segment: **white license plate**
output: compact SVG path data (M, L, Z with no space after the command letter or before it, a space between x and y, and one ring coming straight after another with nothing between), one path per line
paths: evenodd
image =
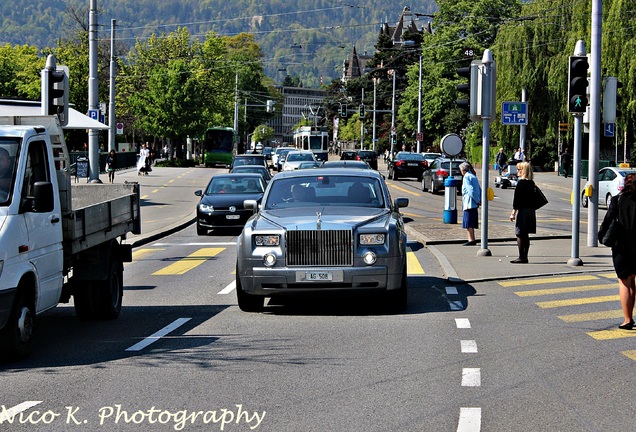
M417 163L407 163L407 166L417 167L419 164Z
M333 276L332 272L306 272L305 275L305 280L308 281L331 281L333 280Z
M226 219L228 219L235 220L240 219L240 215L226 215Z
M453 177L457 180L463 180L463 177L461 176L455 176Z

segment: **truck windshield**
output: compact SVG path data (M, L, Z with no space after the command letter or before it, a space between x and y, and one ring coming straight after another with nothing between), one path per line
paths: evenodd
M12 184L14 183L15 168L17 163L16 156L18 154L19 140L0 138L0 206L5 206L9 204L10 200Z

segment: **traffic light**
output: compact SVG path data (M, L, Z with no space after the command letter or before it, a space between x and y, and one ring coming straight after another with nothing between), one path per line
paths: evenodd
M361 118L361 119L365 117L365 108L364 104L360 104L359 109L359 118Z
M456 88L458 92L467 94L468 98L466 99L456 100L456 106L463 109L468 109L471 119L474 119L478 114L478 107L481 103L480 88L481 83L479 79L480 75L479 68L482 62L475 59L468 67L461 67L456 69L456 73L461 77L469 78L467 83L456 84Z
M586 93L587 85L588 87L587 74L589 64L586 56L569 56L569 63L568 88L568 111L571 113L585 113L588 102Z
M347 105L345 104L340 103L340 116L344 118L348 117L347 116Z
M41 72L41 93L42 113L45 115L57 115L61 125L66 126L68 122L68 68L64 66L58 68L55 63L55 56L49 55L47 59L46 66Z
M617 106L623 98L618 93L618 89L624 85L615 77L604 77L603 96L603 123L616 123L616 117L622 113L617 108Z

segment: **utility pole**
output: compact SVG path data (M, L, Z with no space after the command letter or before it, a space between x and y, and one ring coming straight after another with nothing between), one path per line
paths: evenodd
M419 153L421 152L422 136L421 120L422 114L422 57L420 53L419 60L419 74L418 107L417 134L417 152Z
M115 150L116 117L115 116L115 76L116 72L115 63L115 32L116 20L112 18L111 23L110 68L109 106L109 115L108 150Z
M98 87L97 67L98 67L98 55L97 39L98 29L97 6L97 0L90 0L89 25L89 70L88 93L88 106L90 110L99 110ZM89 175L89 181L99 182L99 130L95 129L89 129L88 136Z

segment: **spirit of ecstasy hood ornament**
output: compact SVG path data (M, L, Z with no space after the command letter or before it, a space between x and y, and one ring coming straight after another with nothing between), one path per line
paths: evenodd
M316 212L317 218L317 229L320 230L321 228L321 212Z

